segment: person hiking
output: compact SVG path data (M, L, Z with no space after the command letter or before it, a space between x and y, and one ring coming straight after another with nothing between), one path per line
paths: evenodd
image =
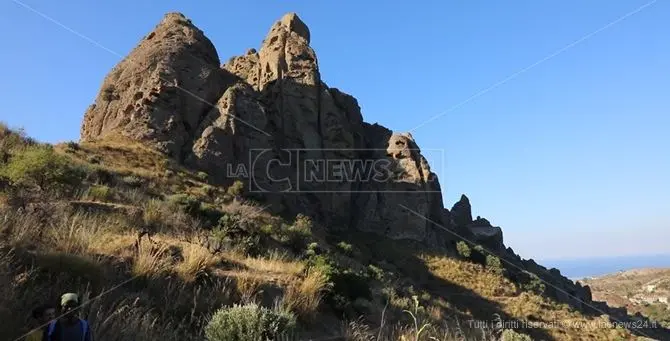
M49 326L47 332L47 341L93 341L93 334L87 321L79 318L76 310L79 306L79 299L77 294L73 293L67 293L62 295L60 304L61 308L61 318L52 322Z
M44 304L35 308L32 312L32 316L35 321L35 326L33 330L26 336L25 341L43 341L47 340L47 328L50 321L55 319L55 307L49 304Z

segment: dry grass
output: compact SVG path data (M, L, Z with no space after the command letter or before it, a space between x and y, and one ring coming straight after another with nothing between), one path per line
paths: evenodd
M438 277L453 283L472 290L483 297L490 298L505 296L507 297L516 295L516 288L514 284L502 276L485 270L483 266L446 257L428 256L423 256L422 258L432 273Z
M220 261L219 257L212 255L209 251L202 247L195 245L189 245L186 249L183 255L184 257L184 261L177 264L174 269L177 274L183 279L188 282L192 282L200 275L206 273L206 271L212 267L218 262Z
M122 174L132 174L143 177L153 179L160 178L163 174L169 162L165 156L136 141L132 141L122 137L113 138L102 141L98 141L81 143L78 150L69 150L65 144L60 144L55 147L60 152L67 153L82 163L90 164L90 158L93 154L99 159L98 163L102 164L106 168Z
M160 244L157 246L142 244L139 248L138 252L133 260L132 273L135 276L149 278L155 278L159 277L167 272L171 264L171 260L169 258L168 249L166 244Z
M57 150L70 156L78 163L95 166L113 176L115 181L87 180L82 188L93 185L86 195L96 200L117 200L143 207L142 219L130 220L118 214L103 212L96 214L84 213L60 207L42 214L8 211L0 213L0 322L0 335L14 337L24 331L29 308L45 301L51 301L64 291L86 292L90 285L114 283L129 279L128 266L134 276L144 277L149 288L140 294L119 289L112 294L87 306L85 313L96 332L97 338L112 341L140 340L201 340L202 318L225 304L230 304L228 278L234 281L241 302L253 302L270 283L283 289L281 305L306 319L317 314L327 282L325 276L315 271L305 273L305 264L276 251L265 257L251 258L231 252L216 256L200 246L185 243L179 238L199 230L200 224L196 219L160 200L148 200L157 194L196 193L206 201L222 190L206 188L197 176L171 164L164 156L138 143L119 139L82 144L76 148L60 145ZM505 313L519 319L539 318L543 321L569 321L575 325L581 322L583 327L547 331L557 339L624 339L628 335L621 331L591 328L583 316L533 294L526 293L516 296L516 288L512 283L480 266L447 258L426 256L422 258L434 275L497 302ZM274 225L280 220L263 211L263 207L234 201L222 208L225 212L237 214L247 219ZM364 333L361 325L359 335L372 337L364 340L413 340L417 337L412 325L404 321L379 333ZM432 326L421 340L462 340L452 328ZM145 243L134 250L136 224L152 226L156 244ZM19 266L4 250L14 248L33 257ZM428 306L424 314L432 321L449 319L440 309ZM19 142L20 136L2 139L5 134L0 126L0 149ZM215 268L223 257L240 266L229 270ZM183 261L175 261L171 248L180 248ZM196 281L204 273L214 274L206 281ZM139 181L125 181L123 176L132 177ZM178 276L168 276L172 271Z
M136 238L135 234L131 233L101 233L93 242L89 247L89 251L94 253L118 257L127 258L133 257L135 252L134 245Z
M438 277L472 290L483 297L496 301L504 312L514 318L524 321L533 320L548 326L555 325L556 327L542 328L556 340L574 339L623 340L630 336L629 331L607 328L607 323L598 319L588 318L581 314L572 310L566 305L557 303L533 293L523 292L517 295L515 285L502 276L489 271L479 265L449 258L425 256L424 260L433 274Z
M259 292L261 288L265 281L254 274L247 272L241 271L236 273L235 282L237 291L240 296L241 303L252 303Z
M302 318L307 319L314 316L320 305L324 292L327 288L328 282L327 277L319 271L313 269L303 278L288 284L285 289L282 299L282 303L283 307L295 313Z
M283 274L283 275L296 276L304 270L305 266L304 264L298 261L292 260L289 257L282 253L277 251L272 251L268 257L246 257L233 253L228 254L227 257L255 271L264 273Z

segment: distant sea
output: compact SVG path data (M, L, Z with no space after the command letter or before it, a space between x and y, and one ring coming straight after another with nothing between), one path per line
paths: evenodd
M622 271L640 268L670 268L670 254L664 254L660 255L624 256L601 258L565 259L537 260L538 263L548 268L556 268L560 270L562 275L573 280L582 279L586 277L594 277Z

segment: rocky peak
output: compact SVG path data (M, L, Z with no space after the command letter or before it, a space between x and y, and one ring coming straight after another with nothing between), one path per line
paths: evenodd
M293 32L301 37L305 39L308 44L310 43L310 32L306 24L300 19L296 13L287 13L279 21L284 28L290 32Z
M80 137L85 141L121 135L147 143L179 159L203 116L222 94L226 81L226 77L219 67L219 57L214 46L201 30L196 27L180 13L168 13L151 32L142 39L139 43L105 78L94 104L89 107L84 116Z
M454 204L451 210L451 214L452 220L455 226L460 227L465 227L472 223L472 219L471 206L468 197L463 194L458 202Z

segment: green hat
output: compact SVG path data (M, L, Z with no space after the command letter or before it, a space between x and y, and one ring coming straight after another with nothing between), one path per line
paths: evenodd
M65 305L66 303L74 301L73 302L76 304L80 303L79 302L78 295L74 293L66 293L61 296L61 306Z

